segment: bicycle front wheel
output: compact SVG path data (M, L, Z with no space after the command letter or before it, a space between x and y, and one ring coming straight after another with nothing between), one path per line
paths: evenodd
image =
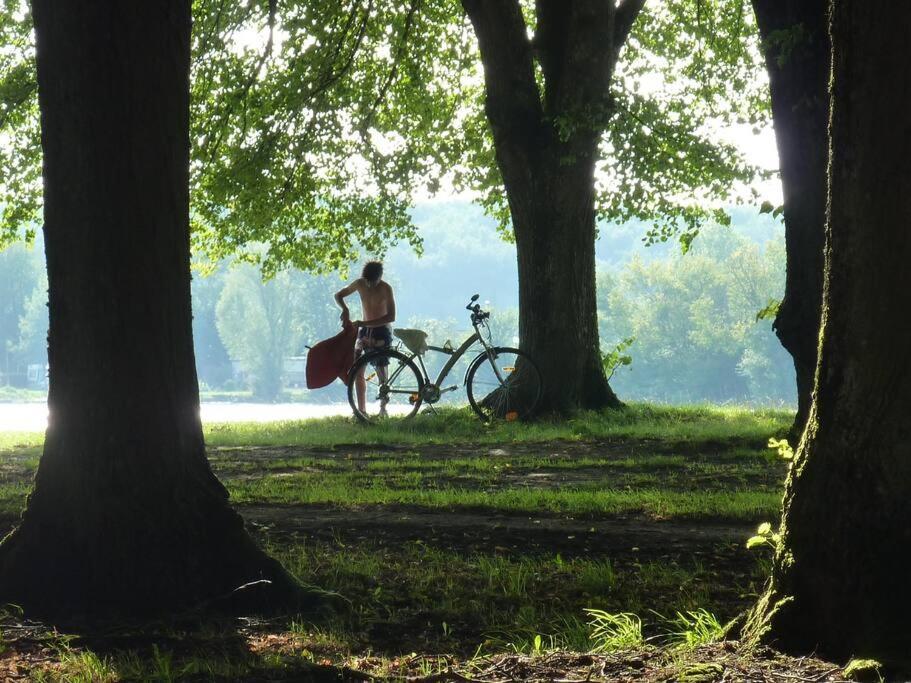
M478 356L473 362L467 374L467 392L470 405L477 415L484 420L504 419L509 421L527 418L533 414L541 398L543 387L541 375L535 363L525 352L515 348L495 347Z
M379 350L362 355L355 363L349 373L348 384L348 399L355 416L362 422L373 423L391 418L411 418L418 410L422 401L424 381L422 376L411 359L398 351L390 350Z

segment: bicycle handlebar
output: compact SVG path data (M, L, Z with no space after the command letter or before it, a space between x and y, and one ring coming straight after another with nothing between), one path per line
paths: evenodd
M479 299L479 294L474 294L465 309L472 313L471 318L472 324L475 325L490 317L490 313L482 310L480 304L475 303Z

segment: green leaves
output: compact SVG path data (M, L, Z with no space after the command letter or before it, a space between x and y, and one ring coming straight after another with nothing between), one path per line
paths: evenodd
M755 318L756 322L763 320L774 320L778 313L781 303L781 299L770 299L768 303L761 309L757 312Z
M776 207L769 201L767 200L762 202L759 209L759 214L764 214L768 213L777 218L782 215L784 210L784 206L780 205Z
M768 442L768 448L775 450L778 456L785 460L792 461L794 457L794 450L787 439L780 439L770 438Z
M31 18L27 5L16 0L4 0L0 18L0 116L0 241L0 248L17 239L32 240L41 205L40 150L37 97L37 79L35 70L33 37L31 30Z
M780 298L784 283L784 244L780 236L762 246L747 239L744 233L771 229L767 222L738 209L735 230L711 224L705 227L687 255L671 249L663 259L655 252L632 258L623 268L610 272L603 268L598 277L599 336L605 341L635 337L634 371L614 374L615 388L630 398L684 402L704 400L777 404L793 402L793 373L789 370L788 357L768 324L756 324L754 313L771 299ZM605 228L602 239L620 255L628 248L628 238L640 228L635 225Z
M405 242L420 250L420 239L407 211L414 197L448 189L473 192L509 238L510 217L483 107L480 61L473 33L454 0L334 1L327 0L233 3L222 0L195 0L191 108L191 216L196 253L216 260L234 253L260 265L268 277L287 265L318 272L342 269L361 254L380 255L394 243ZM719 202L759 175L730 145L717 140L712 128L733 121L763 122L769 109L749 6L736 0L674 1L647 4L620 59L609 105L584 117L557 117L552 123L565 138L581 127L603 129L600 169L596 182L599 218L620 222L635 218L650 220L647 243L679 237L685 251L706 219L725 220ZM3 0L6 8L0 24L0 114L0 165L5 169L0 186L0 242L25 235L41 217L40 151L31 18L18 0Z
M473 115L480 111L476 48L458 3L421 0L391 2L281 2L274 29L276 44L264 61L255 41L239 40L266 31L268 19L264 4L238 8L218 0L198 0L194 8L198 26L193 84L194 158L194 221L197 248L213 258L246 250L269 274L288 264L311 271L343 270L349 261L364 253L380 257L389 246L403 240L419 251L421 243L406 211L415 194L432 194L450 183L460 187L472 129L486 134L485 124ZM254 248L257 243L270 244L264 253Z
M238 264L228 271L215 308L215 320L219 337L233 360L238 362L255 396L272 401L281 393L284 362L287 357L301 354L305 343L315 343L326 330L336 331L337 310L331 300L332 284L325 279L309 277L290 270L281 272L268 282L263 282L258 271L247 264Z
M647 220L651 225L644 238L647 245L679 237L683 252L687 251L701 226L708 221L729 222L720 206L742 200L738 192L767 173L747 163L733 145L718 139L718 129L746 120L755 125L768 119L769 104L753 18L748 4L723 0L694 3L687 0L674 0L664 3L647 3L631 37L614 80L612 97L616 111L602 143L601 179L598 183L599 217L610 221Z
M629 354L625 353L635 341L635 337L629 337L622 340L612 349L606 352L601 352L601 359L603 368L608 381L612 378L618 368L631 365L633 359Z
M747 549L751 549L763 546L770 546L773 550L777 549L781 541L781 535L776 531L774 531L770 523L766 522L758 526L756 534L748 539L746 545Z
M799 23L784 29L773 31L769 34L763 46L764 50L772 50L776 57L779 68L784 68L813 38L804 24Z

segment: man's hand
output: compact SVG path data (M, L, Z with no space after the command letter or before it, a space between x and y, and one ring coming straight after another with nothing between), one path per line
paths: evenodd
M355 321L351 321L351 323L354 327L359 328L363 326L363 321L359 320L353 320Z

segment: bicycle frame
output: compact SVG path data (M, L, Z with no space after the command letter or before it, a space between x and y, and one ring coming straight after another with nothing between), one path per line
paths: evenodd
M445 379L454 366L476 342L480 341L485 350L489 348L477 330L469 337L455 350L432 346L427 346L428 350L445 354L451 356L438 375L435 384L438 388ZM414 353L410 353L406 356L413 361L417 359L425 384L430 383L430 378L423 360L422 356ZM387 377L387 382L392 383L405 366L401 366ZM406 391L390 389L388 393L411 393L410 389ZM458 387L453 387L444 391L454 390ZM370 353L380 353L378 350Z
M480 342L486 352L490 354L490 347L479 330L477 325L475 325L473 334L463 341L461 345L455 350L430 345L426 346L428 350L449 355L449 359L440 371L434 383L436 387L440 387L454 366L468 351L476 342ZM429 375L424 364L422 356L412 353L410 357L413 361L416 358L424 377L425 382L429 383L430 379ZM454 390L458 387L453 387L444 391Z
M457 385L444 389L440 387L454 366L468 351L476 342L480 342L485 352L490 357L492 346L485 341L477 323L473 323L474 332L455 350L431 345L426 346L427 350L445 354L451 356L440 371L433 385L438 389L439 393L445 393L459 389ZM410 361L417 360L425 385L431 384L429 374L423 361L423 355L411 352L406 355ZM402 365L387 378L387 382L392 383L402 370ZM411 393L411 390L404 390L388 389L388 393ZM498 369L493 368L501 382L503 381ZM466 369L466 378L463 378L463 385L467 380L468 369ZM377 349L368 353L379 353L382 351Z
M434 351L450 355L449 359L440 371L434 383L439 387L444 381L454 366L468 350L472 346L479 341L483 342L480 333L476 330L473 334L466 339L456 350L448 350L442 347L428 346L428 350ZM425 377L429 382L429 377L422 359L419 355L418 360Z
M466 309L470 311L473 331L455 350L448 340L443 347L426 344L426 333L410 330L408 335L402 330L401 341L388 349L389 361L381 364L396 367L379 383L377 398L380 402L379 417L386 417L386 406L392 393L410 395L411 410L405 417L413 416L423 401L431 411L444 394L457 390L462 386L467 387L468 401L472 409L484 420L505 416L507 420L516 419L519 413L513 410L500 415L493 415L486 404L487 398L502 389L508 395L515 367L500 367L497 361L501 354L516 356L518 360L527 359L530 376L536 383L529 394L534 399L526 411L529 415L540 398L541 390L540 372L524 351L511 348L494 346L488 321L491 313L482 310L476 302L480 295L475 294ZM456 365L477 342L483 348L467 365L462 383L446 387L442 386ZM449 356L432 382L423 357L428 350ZM357 418L364 422L371 422L373 416L364 414L364 408L355 405L353 391L354 379L349 372L348 387L348 398ZM482 378L480 390L485 396L476 395L475 373L486 363L490 364L496 379ZM358 372L364 372L368 361L387 352L387 348L368 351L358 362ZM400 388L396 384L396 380L404 373L415 380ZM374 360L375 372L369 376L371 381L377 374L386 375L389 371L383 372ZM499 388L489 389L486 385Z

